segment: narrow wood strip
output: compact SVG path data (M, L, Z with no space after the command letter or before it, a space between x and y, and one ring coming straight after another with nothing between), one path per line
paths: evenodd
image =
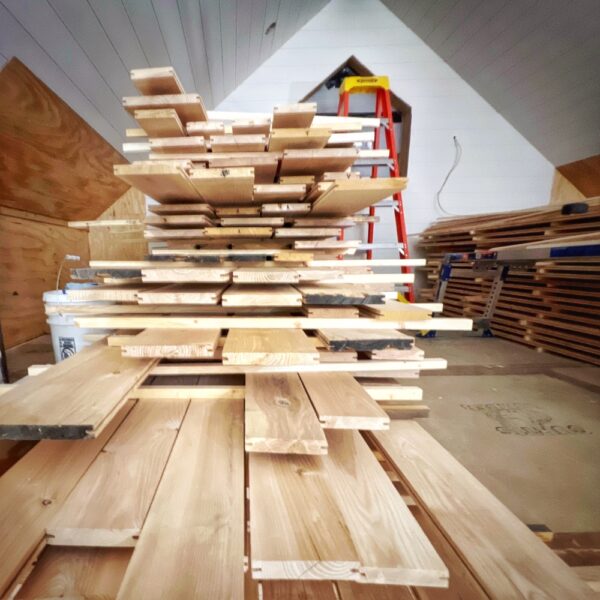
M243 402L238 400L192 400L186 415L117 598L121 600L136 598L227 598L242 600L244 596L244 466L243 439Z
M314 410L298 376L294 374L254 374L246 376L245 426L245 448L247 452L287 453L302 454L325 454L327 450L327 442Z

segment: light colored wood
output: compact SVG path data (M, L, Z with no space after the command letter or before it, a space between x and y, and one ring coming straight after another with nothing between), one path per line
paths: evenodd
M131 80L138 90L143 95L185 94L185 91L173 67L157 67L151 68L134 69L130 71Z
M567 565L459 463L428 433L415 421L401 420L392 422L389 432L374 433L376 441L390 463L398 470L411 493L444 534L491 598L592 598L590 590Z
M300 201L305 197L307 186L302 184L289 184L285 185L280 183L281 184L259 184L254 186L254 198L256 202L281 201L286 201L291 202L296 201Z
M222 295L222 306L266 306L270 307L285 306L301 306L302 302L302 296L295 288L290 285L284 284L279 285L237 284L232 284Z
M396 300L389 300L384 304L363 305L360 309L367 315L382 319L391 320L426 320L431 318L431 311L405 302L400 302Z
M448 587L448 571L389 478L359 433L355 431L328 431L326 436L329 444L328 456L322 458L330 481L330 488L335 497L357 552L360 563L359 580L363 583L410 585L430 587Z
M182 228L187 226L194 227L213 226L213 221L204 214L182 214L180 215L170 215L150 216L145 218L144 223L149 226L163 228Z
M315 175L297 175L295 176L281 176L279 179L279 183L283 185L294 184L294 185L299 184L309 186L313 185L315 182Z
M71 491L130 410L132 403L127 403L96 439L77 441L42 441L34 447L0 478L0 558L0 595L4 595L8 587L44 537L46 528ZM18 386L25 386L28 380L24 380Z
M67 295L73 302L108 301L136 302L138 291L143 288L137 284L126 284L116 286L100 285L95 287L89 288L71 289L67 290Z
M129 397L140 399L172 399L176 398L181 399L219 399L242 400L245 398L245 386L241 385L224 385L210 386L198 385L192 386L162 385L149 385L145 386L139 386L130 391Z
M15 596L20 600L38 600L42 598L89 598L102 599L115 598L131 556L131 548L65 548L50 546L44 550L36 561L33 571Z
M312 205L311 215L336 215L343 216L350 215L374 204L390 196L394 193L402 191L406 186L407 178L379 178L373 179L369 178L361 179L338 180L331 184L327 191L320 195Z
M298 271L291 269L280 267L250 268L238 268L233 271L233 283L263 283L267 284L280 283L297 283L301 280Z
M331 135L331 130L327 129L307 128L288 128L284 129L273 129L270 134L268 149L270 151L282 151L286 149L317 149L324 148L327 144Z
M201 136L207 139L214 135L223 135L225 132L225 128L223 122L217 121L200 121L198 122L188 122L186 125L187 134L191 136Z
M327 442L313 408L297 374L254 374L246 376L245 423L245 448L247 452L253 452L305 454L325 454L327 450Z
M195 168L190 171L189 180L201 198L212 205L244 204L253 203L254 168L217 168L201 169Z
M423 391L420 387L397 385L375 384L373 385L363 385L363 389L375 400L379 401L381 406L385 406L384 402L391 401L395 402L402 401L415 401L422 400L423 396Z
M353 259L344 261L341 265L345 269L369 267L387 267L410 266L425 266L427 260L423 259ZM336 259L332 260L311 260L308 264L308 266L317 268L324 267L340 267L340 262Z
M171 108L165 108L161 109L143 109L134 111L133 116L138 123L150 138L155 138L181 136L185 136L185 129L175 109Z
M61 546L108 546L115 547L135 545L189 403L187 399L171 399L167 402L148 399L136 405L76 486L48 527L49 544Z
M211 151L215 153L220 152L264 152L267 142L267 137L264 135L247 134L243 135L230 135L210 136Z
M330 307L324 306L304 306L303 311L306 316L312 318L344 318L349 319L354 318L358 318L359 314L358 308L354 306L334 306Z
M360 564L353 544L333 492L321 457L292 454L282 455L249 453L250 542L252 576L257 579L280 579L355 580Z
M125 133L126 137L128 138L147 137L148 134L146 132L143 128L126 128Z
M222 355L223 365L286 366L311 365L319 362L319 353L306 335L301 330L283 330L276 332L261 329L253 330L239 330L235 329L229 331L223 349Z
M161 109L174 109L177 113L182 123L184 124L190 121L207 121L207 115L201 96L193 93L186 94L169 94L123 97L123 107L133 116L136 110Z
M269 227L223 227L208 227L204 230L206 237L217 238L270 238L273 233L273 228Z
M210 358L214 356L220 336L220 329L206 330L179 330L175 329L166 331L147 329L140 333L129 343L122 346L121 351L123 356L142 358Z
M276 105L273 110L272 123L272 129L297 128L305 128L310 127L317 110L317 103L298 103L296 104L285 104Z
M175 282L204 283L223 282L230 282L232 268L212 267L184 267L182 268L142 268L142 277L144 282L164 282L168 283Z
M205 158L210 168L228 169L239 168L250 168L254 169L254 184L273 184L276 175L279 163L279 158L275 155L278 153L269 153L263 152L249 153L254 156L244 156L244 153L239 152L227 155L216 153L212 154L208 153Z
M204 232L204 228L189 229L179 228L160 229L156 228L149 228L144 230L144 239L151 240L200 240L206 237Z
M342 231L338 228L332 227L297 227L296 226L289 228L282 228L275 230L274 238L292 239L307 238L320 238L318 237L329 238L338 237Z
M218 217L222 218L225 217L231 217L236 216L240 217L259 216L260 214L260 206L234 206L230 207L224 206L215 207L215 211Z
M244 216L240 217L235 217L221 217L220 224L223 227L247 227L258 226L281 227L284 225L284 217L266 217L262 216L248 217Z
M286 176L293 175L319 175L327 171L342 171L350 167L358 157L358 152L355 148L341 149L292 150L284 150L281 164L280 175Z
M375 430L388 429L390 421L388 416L364 390L360 384L349 373L304 373L300 376L323 427L329 429L352 429Z
M555 170L553 178L549 202L550 205L556 205L561 206L567 202L585 201L586 197L576 186L557 170Z
M233 121L231 125L232 132L234 135L247 134L259 134L267 136L270 133L271 123L270 119L248 119L244 120Z
M169 154L174 153L197 152L204 152L206 149L205 139L201 136L181 136L177 137L166 137L150 138L149 142L150 144L149 151L165 154L165 159L169 159Z
M244 600L244 467L243 436L243 402L239 400L213 400L191 401L118 595L117 600L179 598L227 598L233 600Z
M266 216L275 215L294 216L310 213L310 204L294 203L268 203L262 205L261 213Z
M136 360L122 357L118 348L112 348L98 343L84 349L35 377L27 378L16 388L2 395L0 402L0 439L74 439L97 436L99 432L125 402L127 393L156 363L152 360Z
M142 192L160 202L173 202L177 203L183 200L198 201L203 200L188 178L184 170L185 163L179 163L163 161L150 162L141 162L125 165L114 165L114 174Z
M161 287L154 288L151 290L138 292L137 297L138 303L146 305L169 304L215 305L219 303L221 295L225 288L223 285L203 285L191 283L191 284L181 283L183 284L173 284Z

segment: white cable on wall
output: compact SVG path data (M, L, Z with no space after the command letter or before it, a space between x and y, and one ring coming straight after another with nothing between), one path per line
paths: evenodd
M446 175L439 189L436 194L436 202L437 206L441 212L449 216L461 216L457 214L447 211L443 206L441 202L440 196L448 181L451 175L457 167L461 159L462 155L462 147L458 141L457 136L453 136L453 140L455 148L455 154L453 163L450 169Z

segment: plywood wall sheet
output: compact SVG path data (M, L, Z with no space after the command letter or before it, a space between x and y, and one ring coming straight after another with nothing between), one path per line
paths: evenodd
M557 167L557 170L573 184L584 196L589 198L600 195L600 154L563 165Z
M3 149L3 167L0 171L0 205L67 220L87 220L95 218L125 192L128 186L113 175L112 164L127 162L118 152L18 60L13 58L0 72L0 145Z
M0 318L7 347L11 347L36 337L48 331L42 300L43 292L55 288L59 265L66 253L81 256L82 262L70 262L63 270L60 285L64 285L69 278L69 267L81 267L89 261L87 232L56 225L7 216L0 216Z

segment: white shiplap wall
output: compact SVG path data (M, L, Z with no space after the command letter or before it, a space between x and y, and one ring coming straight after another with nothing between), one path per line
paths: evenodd
M442 204L450 213L465 214L510 210L546 204L549 198L554 168L551 164L437 55L378 0L333 0L312 19L217 107L222 110L270 111L274 103L295 102L304 95L352 54L375 74L389 74L393 91L411 105L413 110L412 133L408 175L410 180L405 199L409 233L418 233L442 214L436 206L435 194L454 159L453 135L457 136L463 148L462 161L450 179L442 196ZM395 236L391 209L381 209L382 223L376 226L376 241L392 241Z

